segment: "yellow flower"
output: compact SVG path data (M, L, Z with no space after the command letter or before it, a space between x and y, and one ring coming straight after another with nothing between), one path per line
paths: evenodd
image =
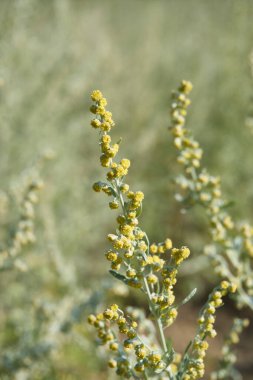
M117 366L117 361L113 359L110 359L108 362L108 366L111 368L116 368Z
M192 90L193 86L191 82L189 81L183 80L181 83L181 85L179 89L181 91L185 94L189 94Z
M126 159L122 159L120 162L120 163L124 169L128 169L129 168L131 163L130 164L130 160Z
M102 99L103 97L102 93L100 93L102 92L98 90L94 90L91 95L91 99L94 101L98 101Z

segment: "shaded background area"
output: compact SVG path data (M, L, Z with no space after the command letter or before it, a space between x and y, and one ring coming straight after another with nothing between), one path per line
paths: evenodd
M140 221L152 240L161 241L168 235L178 245L187 244L195 254L201 253L205 244L209 242L205 221L198 209L186 215L181 215L179 206L174 199L173 179L177 172L172 142L168 132L170 93L182 79L190 79L194 85L188 123L205 149L204 163L214 175L222 175L224 194L235 202L232 212L238 218L250 220L253 201L252 158L251 150L253 137L244 122L250 109L253 90L249 61L253 38L252 18L253 5L251 1L192 1L110 0L106 1L34 0L1 0L0 5L0 105L1 130L0 149L1 190L8 191L23 170L31 165L39 154L49 148L55 151L56 158L45 165L43 175L46 184L38 209L37 244L26 253L32 270L25 274L3 273L1 280L1 301L4 307L0 317L5 325L8 318L19 322L24 320L20 307L30 316L31 300L45 298L55 302L72 293L72 289L62 283L52 263L57 252L64 260L60 270L69 272L72 267L76 268L69 276L72 282L89 294L106 275L104 255L107 234L115 230L115 217L107 206L107 199L92 192L91 187L94 181L101 179L104 174L99 168L97 136L89 125L89 95L92 89L99 88L104 92L117 125L113 133L115 140L122 138L121 150L123 155L131 159L132 165L128 181L136 190L140 189L145 192L144 210ZM61 378L62 361L72 379L79 379L84 370L90 372L88 379L93 379L103 365L95 359L94 352L68 344L55 359L51 375L42 379ZM178 287L179 295L199 284L199 297L192 306L193 315L215 280L206 267L199 271L188 266L187 275ZM18 339L18 332L13 333L13 325L6 329L0 338L4 347L15 345ZM0 221L4 237L9 225L3 216ZM10 221L15 221L15 207L9 207ZM224 313L224 319L235 312L229 307ZM249 343L245 337L242 343L242 353ZM130 298L136 304L142 303L134 294ZM189 320L189 332L193 328Z

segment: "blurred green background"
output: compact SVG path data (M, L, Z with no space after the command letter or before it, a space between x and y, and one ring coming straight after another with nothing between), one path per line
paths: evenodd
M192 80L194 86L188 124L204 148L204 163L213 174L222 176L224 193L227 198L236 201L232 213L242 219L250 219L253 204L252 147L253 136L245 125L245 119L250 109L253 90L249 59L253 44L253 2L244 0L205 1L201 0L95 0L0 0L0 153L1 190L7 191L23 170L31 165L38 154L49 148L56 152L56 158L45 165L43 175L46 185L38 208L37 245L29 250L27 260L32 269L25 274L3 273L1 277L3 311L0 317L4 325L7 320L23 321L20 305L30 316L32 299L48 298L58 302L76 286L89 293L106 274L104 255L107 234L115 230L115 215L108 209L105 197L93 193L91 188L94 181L102 179L105 173L99 166L98 137L90 127L89 96L92 89L100 89L106 96L117 126L113 133L115 140L122 136L121 153L133 162L127 182L135 189L145 191L145 201L141 222L152 240L161 241L168 236L178 245L187 244L195 253L201 253L208 237L205 221L198 209L186 215L181 215L179 206L174 199L173 179L178 172L171 137L168 133L170 94L182 79ZM50 375L40 373L38 379L81 378L84 368L89 379L95 378L99 370L94 354L69 346L57 359ZM62 283L51 262L50 250L62 257L61 270L69 273L71 286ZM14 347L19 340L19 333L11 324L9 332L1 333L0 339L5 349ZM65 377L58 372L60 360L65 360L66 368L76 369ZM2 217L1 224L3 229L8 227ZM204 268L199 278L206 279ZM83 364L87 357L92 360Z

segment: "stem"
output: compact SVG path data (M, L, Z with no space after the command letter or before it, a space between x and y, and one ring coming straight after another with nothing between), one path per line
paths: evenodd
M158 330L160 336L161 344L162 342L162 347L165 353L167 353L167 347L162 324L160 317L158 318L153 306L152 300L149 287L147 281L145 277L143 279L149 302L150 308L152 313L155 318L157 324Z
M162 323L160 318L157 319L157 324L158 328L162 343L163 348L165 352L166 354L167 352L167 347L165 337L164 335Z

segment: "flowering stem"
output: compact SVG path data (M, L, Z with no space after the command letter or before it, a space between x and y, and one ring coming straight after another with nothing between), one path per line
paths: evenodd
M154 309L151 296L150 291L146 278L144 276L143 281L144 279L144 284L148 298L151 311L156 320L159 333L161 342L162 343L162 347L165 353L167 353L167 347L162 324L161 319L157 317L156 311Z
M167 353L167 347L162 324L160 317L158 318L153 306L152 299L148 283L146 278L144 277L143 277L145 289L147 294L150 308L153 315L156 321L160 338L164 352ZM126 209L125 211L124 201L120 190L117 182L116 181L116 186L118 198L120 202L124 215L126 215ZM147 235L145 234L146 239L149 246L149 241Z

